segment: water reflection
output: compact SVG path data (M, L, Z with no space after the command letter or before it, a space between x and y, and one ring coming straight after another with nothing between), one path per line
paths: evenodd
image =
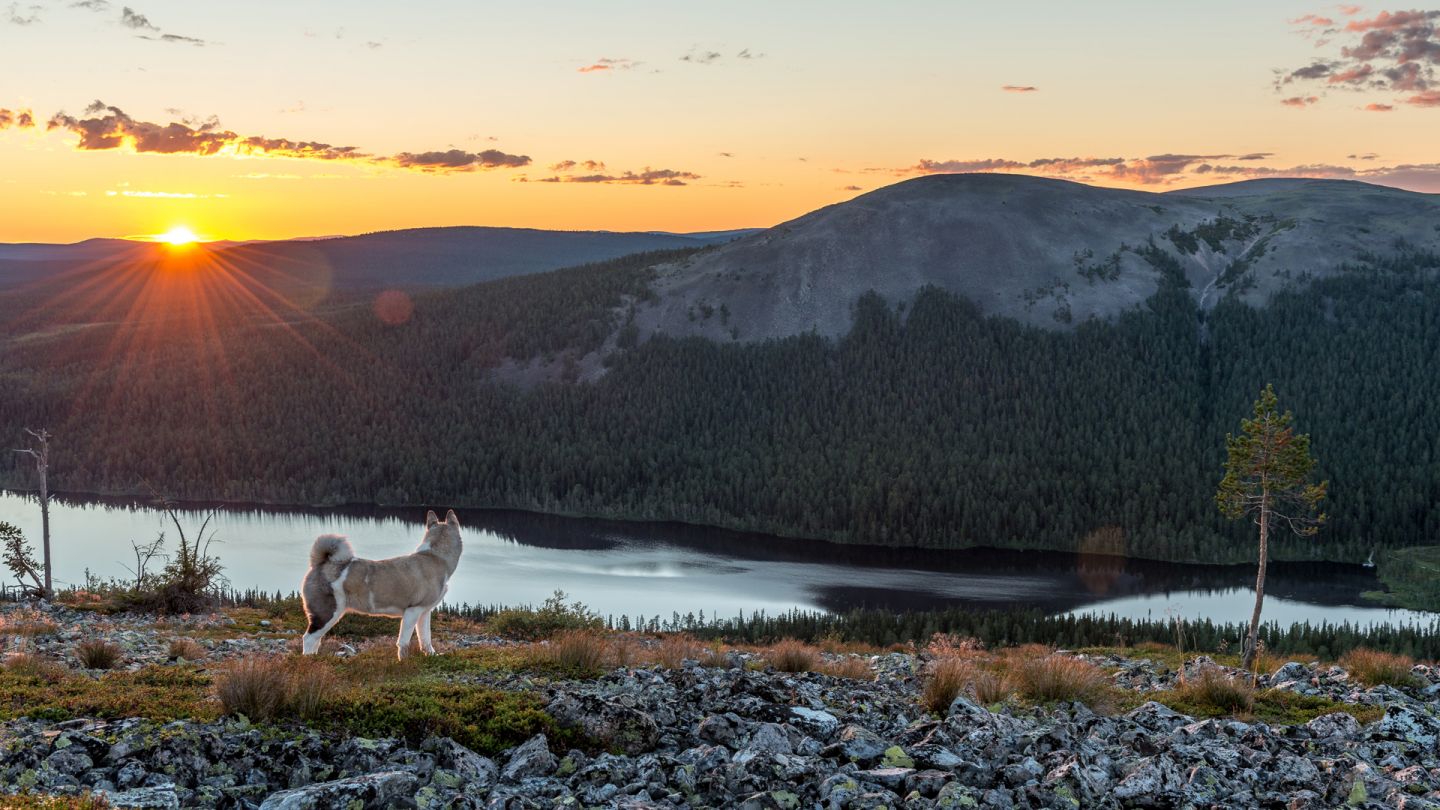
M704 611L709 616L800 608L838 611L862 606L901 610L954 606L981 608L1037 607L1052 612L1085 612L1157 619L1173 614L1230 622L1248 619L1253 567L1179 565L1109 556L1090 548L1083 554L976 549L957 551L841 546L674 524L649 524L566 518L508 511L458 510L465 532L466 551L448 598L473 604L535 604L559 588L606 614L663 615ZM310 541L324 531L348 535L361 555L381 558L410 552L419 540L423 510L368 507L341 509L223 507L213 523L227 575L236 587L291 592L303 575ZM132 501L59 498L51 509L58 581L81 582L86 569L101 577L126 577L131 541L145 541L170 528L161 513ZM1368 606L1359 594L1377 587L1372 570L1357 566L1308 563L1272 563L1267 588L1267 619L1403 623L1426 617ZM18 524L32 540L39 537L39 514L32 498L0 492L0 520ZM198 526L207 508L191 505L180 511L187 526Z

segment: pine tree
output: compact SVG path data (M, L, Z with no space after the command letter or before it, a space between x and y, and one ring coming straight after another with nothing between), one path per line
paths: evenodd
M1259 528L1259 547L1255 605L1245 643L1242 667L1254 670L1268 556L1268 542L1272 525L1286 528L1301 536L1313 535L1326 518L1316 510L1325 496L1328 482L1313 484L1308 481L1317 463L1310 453L1309 435L1295 435L1292 425L1293 415L1288 411L1280 414L1273 386L1267 385L1254 405L1254 418L1241 420L1241 435L1226 435L1227 453L1226 473L1214 498L1222 513L1232 519L1252 515Z

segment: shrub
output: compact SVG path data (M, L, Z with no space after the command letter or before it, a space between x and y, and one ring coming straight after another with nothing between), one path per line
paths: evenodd
M776 670L783 672L805 672L814 670L820 660L816 649L794 638L786 638L772 645L764 654L765 661Z
M204 660L208 654L206 648L189 638L175 638L169 642L167 653L168 657L173 660L181 660L192 662Z
M1028 699L1039 702L1078 701L1095 709L1108 705L1110 696L1110 680L1104 671L1086 661L1066 655L1056 654L1037 656L1028 652L1008 657L1006 668L1019 693Z
M605 623L581 602L566 603L567 595L558 589L539 609L508 609L497 612L487 621L491 631L504 637L532 641L548 638L563 631L584 630L599 631Z
M1412 671L1415 661L1407 656L1377 651L1365 648L1358 648L1349 652L1340 659L1339 663L1353 678L1370 687L1381 685L1400 686L1413 685L1415 681Z
M74 653L81 666L87 669L93 669L106 670L115 668L123 658L123 650L118 646L102 639L93 639L78 643L74 649Z
M1217 667L1207 666L1183 680L1173 691L1176 698L1189 708L1197 709L1188 713L1200 716L1218 716L1251 712L1255 703L1255 690L1247 676L1233 676Z
M0 801L7 810L107 810L112 807L103 795L86 792L77 796L59 796L27 794L9 795L0 794Z

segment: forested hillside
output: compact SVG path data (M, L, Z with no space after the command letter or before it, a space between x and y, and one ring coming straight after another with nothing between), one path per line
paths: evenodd
M1090 550L1169 559L1239 562L1254 554L1251 528L1222 522L1211 500L1223 461L1223 442L1265 382L1272 382L1331 479L1330 523L1316 539L1281 541L1278 556L1360 560L1374 548L1432 543L1440 524L1440 289L1440 256L1404 250L1276 295L1266 308L1254 308L1231 296L1203 312L1180 278L1169 278L1139 311L1057 332L984 315L969 301L931 287L900 307L868 295L855 303L854 328L840 340L808 335L753 344L659 337L637 341L626 314L650 295L653 264L679 255L652 255L419 296L408 319L390 326L365 302L302 319L157 317L43 331L14 311L18 300L0 298L0 431L45 424L56 434L51 483L62 491L144 492L143 481L181 498L311 503L374 502L498 506L643 519L669 519L851 542L946 547L977 545ZM552 382L521 388L497 381L497 369L516 360L565 365L596 349L609 371L594 382ZM15 455L0 458L3 483L23 487L31 482ZM192 278L189 293L172 292L180 314L192 312L206 282Z

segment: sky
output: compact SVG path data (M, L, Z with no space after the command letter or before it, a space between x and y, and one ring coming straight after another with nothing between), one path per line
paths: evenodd
M94 237L143 237L183 225L210 239L272 239L442 225L482 225L568 229L700 231L772 225L891 183L935 172L1009 171L1156 191L1271 176L1339 177L1440 193L1440 11L1407 7L1215 0L1204 4L1140 2L843 2L838 0L535 2L252 2L227 4L148 0L0 0L0 242L68 242Z

